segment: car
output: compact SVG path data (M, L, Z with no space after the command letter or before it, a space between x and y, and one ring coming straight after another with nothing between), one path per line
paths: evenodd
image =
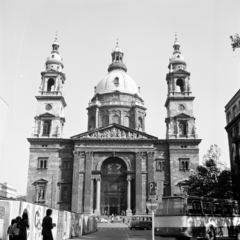
M108 220L104 218L100 218L100 223L107 223L108 221Z

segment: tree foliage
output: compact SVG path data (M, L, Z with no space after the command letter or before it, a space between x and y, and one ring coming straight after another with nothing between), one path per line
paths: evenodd
M201 196L215 198L223 198L232 199L233 197L232 188L231 171L224 166L225 165L220 162L219 158L221 154L220 150L216 145L212 145L203 158L203 165L199 165L196 170L189 178L189 183L188 194L194 196Z
M230 36L232 48L233 48L233 50L234 52L236 48L240 48L240 38L239 34L235 34L234 36Z

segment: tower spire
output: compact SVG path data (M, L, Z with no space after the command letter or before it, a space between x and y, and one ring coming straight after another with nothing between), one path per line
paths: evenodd
M175 38L174 45L173 46L174 50L173 54L177 53L181 54L180 49L180 44L178 43L177 34L175 31Z

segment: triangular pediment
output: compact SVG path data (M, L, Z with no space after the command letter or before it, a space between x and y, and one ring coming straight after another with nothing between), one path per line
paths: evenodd
M54 115L49 113L45 113L38 116L41 118L52 118L56 116Z
M96 129L71 137L71 139L98 139L104 140L105 139L133 140L144 139L154 140L158 138L157 137L147 134L143 132L126 127L115 123L113 123L97 129Z
M182 113L176 116L174 117L177 118L190 118L190 116L184 113Z
M42 179L39 179L34 182L33 181L33 185L36 185L45 184L45 185L49 182L47 180L40 178Z

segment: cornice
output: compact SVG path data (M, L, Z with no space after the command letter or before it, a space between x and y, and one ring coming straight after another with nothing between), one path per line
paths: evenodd
M196 98L193 96L173 96L175 97L171 96L168 96L167 98L164 106L167 107L170 101L180 101L178 100L185 101L193 100Z
M174 143L195 143L200 144L202 140L203 139L166 139L166 140L169 144Z
M74 142L70 139L54 138L27 138L28 142L50 142L65 143L72 143Z
M67 105L63 96L45 96L41 95L43 96L35 96L37 100L61 100L63 103L64 107L68 106Z
M227 132L237 123L240 122L240 114L239 114L233 118L227 125L225 128Z

